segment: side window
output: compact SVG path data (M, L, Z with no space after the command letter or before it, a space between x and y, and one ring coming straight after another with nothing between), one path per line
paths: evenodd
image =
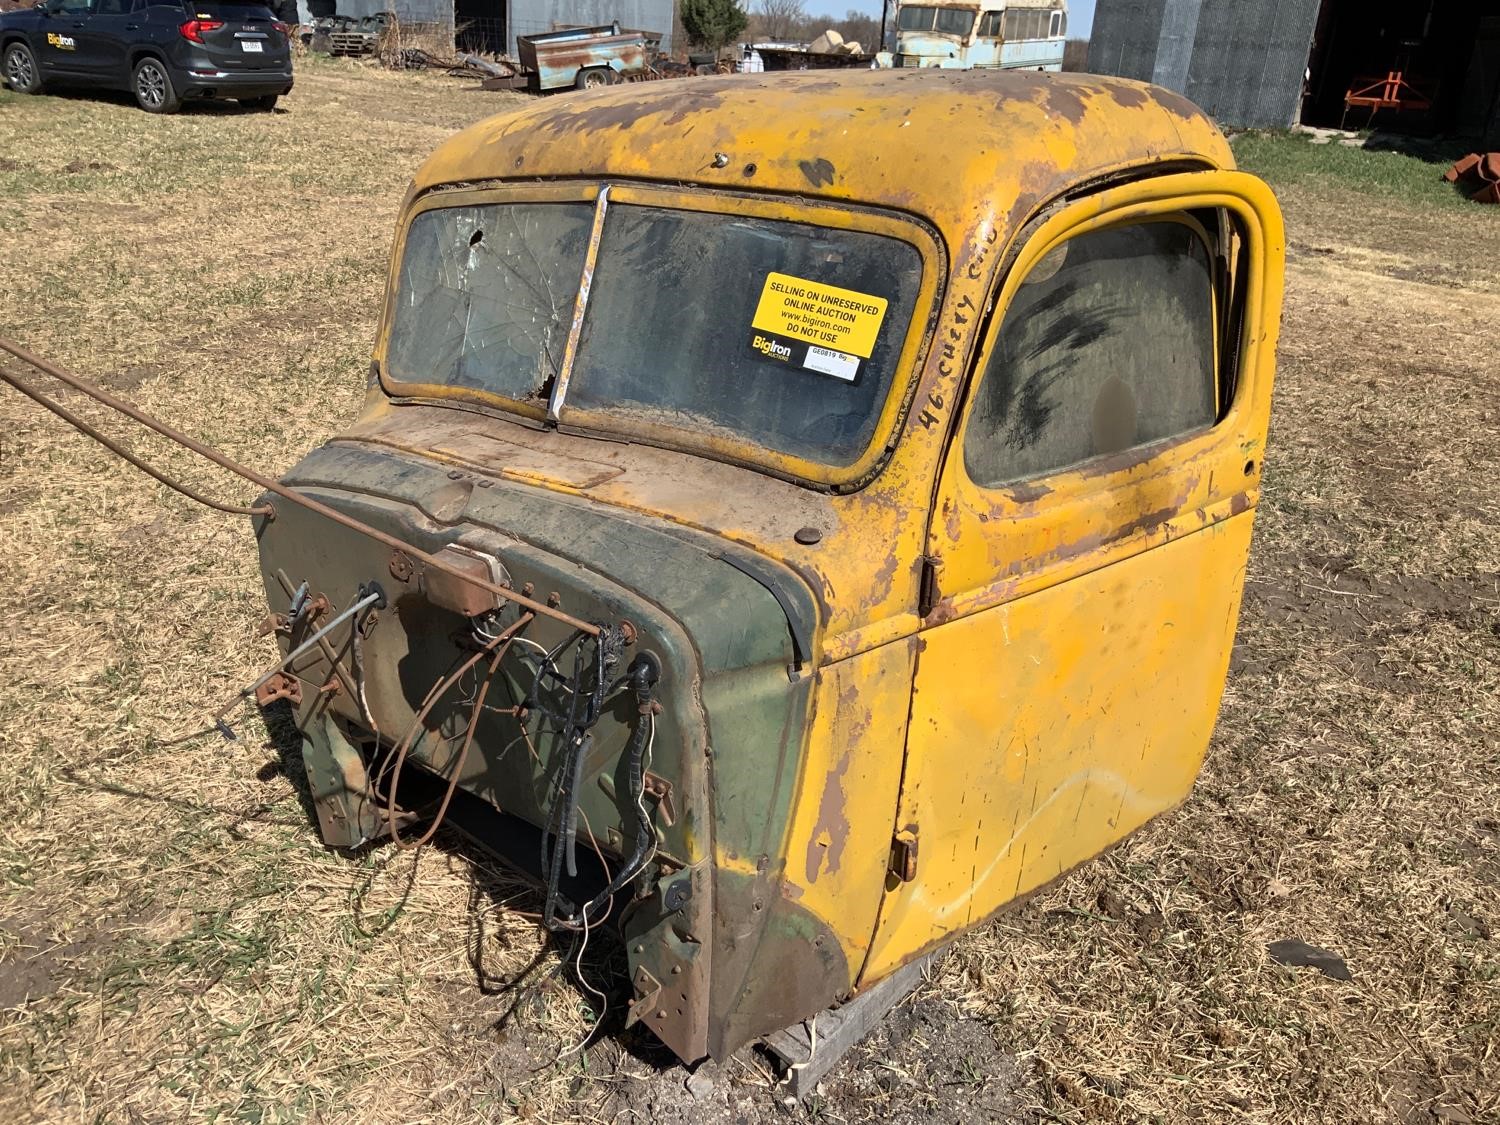
M99 15L122 15L128 13L131 9L132 0L98 0L93 13Z
M1072 467L1093 459L1212 426L1218 407L1213 256L1207 231L1193 218L1185 214L1087 232L1056 247L1034 266L1014 294L980 381L964 441L965 466L975 483L991 487Z
M53 15L79 17L89 15L91 7L91 0L62 0L61 6L48 10Z
M959 36L967 36L973 27L976 18L971 12L959 9L941 9L937 9L935 28L938 32Z
M1005 40L1010 41L1027 41L1043 38L1042 32L1049 14L1045 11L1033 9L1008 9L1004 12L1005 24Z
M1003 11L987 11L981 17L981 22L979 32L979 37L992 38L1000 37Z
M1061 12L1053 12L1051 16L1051 24L1049 33L1049 37L1054 38L1062 37L1065 32L1065 14Z

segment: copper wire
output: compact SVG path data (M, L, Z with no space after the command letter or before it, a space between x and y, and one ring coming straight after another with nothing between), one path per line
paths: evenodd
M387 828L394 843L401 849L418 848L430 841L441 825L458 784L484 708L484 703L500 662L509 649L512 638L535 617L525 613L431 691L409 726L398 747L387 790L386 811ZM431 824L419 839L409 840L401 838L396 822L396 797L405 761L431 708L481 660L489 654L493 654L485 679L476 696L463 742L451 771L444 796Z

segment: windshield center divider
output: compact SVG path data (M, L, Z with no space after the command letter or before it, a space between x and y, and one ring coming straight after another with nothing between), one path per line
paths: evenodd
M554 381L547 409L547 417L554 423L558 422L565 400L580 341L583 323L601 243L610 187L606 183L597 195L595 210L572 320L559 370Z

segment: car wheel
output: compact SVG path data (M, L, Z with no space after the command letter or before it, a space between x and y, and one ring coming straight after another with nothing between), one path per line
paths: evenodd
M172 113L180 108L180 100L176 94L166 67L159 59L149 56L137 62L133 74L132 89L139 105L143 110L153 113Z
M10 45L4 52L4 80L17 93L30 94L40 93L42 86L38 64L32 51L25 43L17 42Z
M248 110L264 112L269 112L274 110L280 96L275 94L258 97L238 99L241 106Z
M612 76L612 68L604 67L593 67L580 70L575 80L576 89L595 89L611 84Z

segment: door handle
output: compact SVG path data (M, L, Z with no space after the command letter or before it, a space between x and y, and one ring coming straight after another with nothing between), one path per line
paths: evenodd
M139 24L131 23L125 25L125 30L138 30L140 26Z
M71 26L75 29L81 29L85 27L85 23L82 21L74 21Z

